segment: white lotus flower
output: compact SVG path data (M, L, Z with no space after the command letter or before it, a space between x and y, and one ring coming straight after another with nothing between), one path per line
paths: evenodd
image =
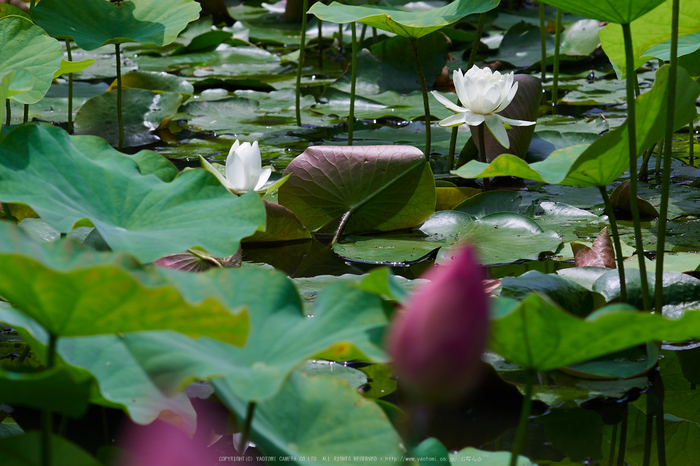
M510 119L499 115L512 101L518 89L518 83L513 84L513 72L502 75L499 71L493 72L488 68L481 68L474 66L463 75L458 69L453 72L453 80L457 95L464 107L460 107L436 91L432 92L436 99L447 108L457 114L446 118L439 122L440 126L447 127L457 126L464 124L475 126L485 123L498 142L505 148L509 148L509 141L504 123L514 126L529 126L537 122Z
M226 188L235 193L241 193L252 190L256 191L260 190L270 177L272 169L268 167L263 168L261 156L257 140L252 145L248 142L241 143L236 139L229 152L225 165L225 177L215 168L208 162L200 156L202 166L208 171L216 176L217 178Z

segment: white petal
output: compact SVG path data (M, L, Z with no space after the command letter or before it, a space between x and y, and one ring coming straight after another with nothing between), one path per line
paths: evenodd
M536 124L536 121L517 120L504 117L500 115L496 115L500 120L512 126L530 126Z
M222 185L228 189L232 188L230 184L225 177L221 175L221 173L206 160L201 156L199 156L202 167L207 171L213 174Z
M272 169L269 167L267 167L262 170L256 185L254 189L254 191L259 191L265 184L268 180L271 174Z
M452 115L440 121L438 124L443 127L451 127L458 126L465 123L465 117L466 113L462 112Z
M512 101L517 91L518 87L518 83L515 83L510 89L507 94L497 108L494 113L498 113L504 110Z
M236 140L231 147L229 151L228 157L231 157L233 153L237 150L240 145L240 144L239 140Z
M482 114L488 114L494 112L499 105L502 99L502 95L500 87L498 85L494 85L487 89L483 97L482 108Z
M509 142L508 135L506 131L505 127L501 119L496 115L485 115L485 123L488 128L491 132L496 140L505 148L509 148Z
M231 186L231 189L238 193L251 190L255 186L255 182L251 187L249 180L250 179L249 168L236 153L235 155L227 160L226 171L226 177Z
M469 79L458 70L453 73L453 83L455 87L455 90L461 104L464 105L467 101L467 92L466 87Z
M470 126L477 126L485 121L485 116L481 114L477 114L472 112L467 112L464 117L465 123L469 125Z
M436 91L432 91L432 93L437 100L443 105L450 110L456 113L464 112L464 108L458 106L451 101L447 98Z

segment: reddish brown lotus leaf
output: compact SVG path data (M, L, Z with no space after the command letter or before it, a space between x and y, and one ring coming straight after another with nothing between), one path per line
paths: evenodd
M345 222L344 233L380 231L388 231L413 227L423 222L434 213L436 203L435 184L433 174L421 151L413 146L386 145L382 146L311 146L290 163L284 173L293 175L278 190L278 203L291 210L308 229L313 231L334 232L341 223L341 218Z
M486 294L490 297L497 297L492 292L501 286L501 280L499 279L484 279L483 282L484 290Z
M529 121L537 121L542 92L541 81L533 76L521 74L516 74L513 81L518 84L518 89L514 98L508 106L499 114L508 118ZM524 158L535 131L535 125L515 127L507 130L510 143L510 147L506 149L498 143L489 131L485 131L485 149L488 162L492 161L499 155L506 153ZM469 126L475 144L479 148L478 128Z
M265 231L258 231L253 235L243 240L246 243L259 242L257 243L303 240L311 239L311 232L305 227L294 213L285 207L268 201L264 201L266 212L266 227Z
M218 258L202 250L191 249L185 252L167 255L153 262L154 265L171 269L189 272L203 272L215 267L240 267L242 259L242 250L240 246L238 250L234 255L223 258Z
M610 201L617 214L618 213L622 214L622 218L631 218L630 195L630 184L629 180L626 180L617 187L610 196ZM638 196L637 196L640 218L657 218L659 215L658 211L647 201Z
M572 242L571 245L574 255L575 266L580 267L590 266L591 267L602 267L614 269L616 267L614 251L611 239L608 230L606 226L599 234L591 247L578 243Z

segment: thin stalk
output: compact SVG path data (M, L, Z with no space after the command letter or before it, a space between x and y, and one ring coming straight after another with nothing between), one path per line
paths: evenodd
M295 97L296 117L297 126L302 126L301 116L300 99L301 75L304 58L305 43L306 37L307 12L308 8L308 0L303 0L303 9L301 30L301 34L299 54L296 79L296 93Z
M658 186L662 184L662 177L661 173L662 169L662 162L663 158L664 150L666 143L665 139L659 142L659 149L656 154L655 163L655 182Z
M340 224L336 230L332 239L331 244L335 244L339 239L349 220L350 216L352 212L353 211L349 210L345 212L341 218Z
M374 27L372 27L372 33L373 41L373 45L378 43L378 38L377 29Z
M627 76L626 82L627 106L628 115L627 120L627 125L629 140L630 182L630 205L634 227L636 248L639 264L640 277L644 310L650 310L650 302L646 271L646 267L640 222L639 211L637 196L637 152L636 129L636 106L633 82L636 78L633 53L630 23L622 25L625 48ZM671 120L673 114L669 114Z
M539 14L540 28L541 50L541 80L544 85L546 78L546 39L545 16L545 5L540 0L539 5Z
M604 202L605 209L610 221L610 227L615 251L620 284L620 293L622 302L627 302L626 285L624 266L624 260L615 214L605 187L598 187Z
M638 178L641 181L647 181L649 174L648 166L650 158L654 151L656 144L654 144L644 153L643 157L642 164L639 171Z
M116 65L117 81L117 109L118 127L119 133L118 144L117 149L121 151L123 145L124 133L124 128L122 112L122 86L121 71L120 48L120 44L115 44Z
M343 44L343 24L339 22L338 27L339 27L338 34L338 45L339 51L342 56L344 47ZM342 62L341 64L341 69L342 67Z
M247 448L249 435L252 422L254 415L256 404L255 402L249 402L247 408L246 417L241 431L240 444L240 450L237 449L240 454L243 454Z
M611 442L611 446L609 451L609 455L608 466L613 466L614 457L616 444L617 440L617 429L618 425L614 423L613 428Z
M561 40L561 9L557 8L556 11L556 21L555 42L555 46L553 68L553 76L552 99L553 106L557 106L558 96L559 65L559 59Z
M624 459L626 451L627 426L628 422L628 405L625 403L623 411L623 417L621 425L620 440L619 448L618 453L617 466L624 466Z
M73 108L73 73L69 73L68 76L68 128L69 135L73 133L73 118L72 114ZM66 50L68 61L72 61L72 53L71 49L70 40L66 38L65 42L66 46Z
M6 99L5 106L6 104L6 119L5 126L10 126L11 122L11 108L10 99Z
M24 109L23 116L23 123L27 123L29 118L29 106L28 104L24 104L23 109Z
M694 125L694 120L690 120L692 121L689 124L689 156L688 161L689 165L694 166L694 147L695 137L694 130L695 132Z
M348 122L348 145L351 146L353 145L354 115L356 89L357 67L358 43L356 35L356 23L352 23L352 46L351 81L350 104Z
M479 152L480 162L487 163L486 151L485 146L485 132L484 128L486 123L482 123L477 126L477 130L479 139ZM483 178L484 190L488 192L491 188L490 181L490 177Z
M657 241L655 300L655 309L660 312L663 302L663 271L665 244L666 226L668 215L668 209L672 153L673 123L675 111L677 64L678 31L679 21L679 0L673 0L672 9L672 26L671 49L668 94L666 128L665 135L666 142L665 147L663 165L661 197L658 222ZM691 123L691 136L692 134L692 121Z
M365 39L365 36L367 28L367 24L365 24L363 23L361 32L360 37L360 43L363 43Z
M41 441L42 445L41 456L41 462L42 466L50 466L51 462L51 439L53 424L52 411L47 409L42 411L41 416ZM55 363L57 337L51 333L49 336L49 343L47 349L47 357L46 370L51 369Z
M428 101L427 87L423 73L418 50L417 39L414 37L410 37L415 65L422 91L423 97L425 117L426 145L424 154L427 161L429 159L431 144L430 117L429 100Z
M322 25L322 20L317 17L317 29L318 37L317 41L318 55L319 53L318 64L319 68L323 68L323 48Z
M526 372L526 384L522 407L519 421L511 453L510 466L516 466L518 456L524 443L528 420L530 416L532 391L535 374L530 368Z
M643 457L642 466L649 466L650 462L651 452L651 447L653 427L653 420L654 414L652 408L651 396L654 396L648 391L646 395L646 412Z
M476 56L482 35L485 23L485 13L480 13L474 40L468 61L467 70L471 69L475 62ZM454 169L454 159L456 147L456 142L458 134L458 127L453 127L451 133L448 155L447 165L448 171ZM457 105L460 105L459 100Z
M657 407L656 418L657 448L657 457L659 466L666 466L665 438L664 414L663 413L663 400L659 398Z

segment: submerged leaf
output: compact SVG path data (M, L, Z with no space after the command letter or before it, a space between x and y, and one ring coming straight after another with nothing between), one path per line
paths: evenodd
M619 185L618 185L610 196L610 202L618 215L618 218L626 219L631 217L630 180L625 180ZM658 211L647 201L638 196L637 195L637 200L640 218L657 218L659 215Z

